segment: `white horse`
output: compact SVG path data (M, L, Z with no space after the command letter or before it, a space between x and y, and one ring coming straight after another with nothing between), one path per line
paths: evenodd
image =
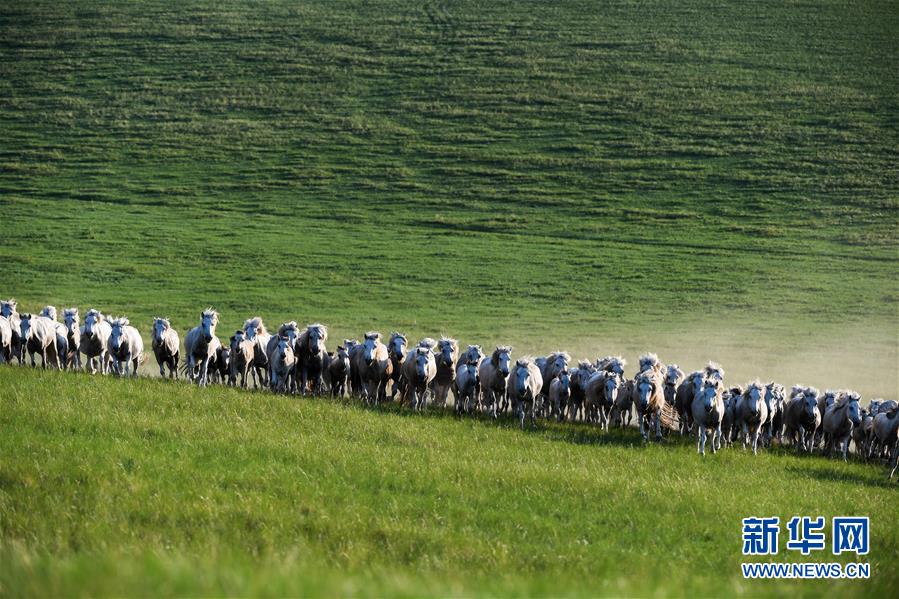
M394 375L388 349L386 345L381 341L381 334L377 331L370 331L365 333L363 342L350 351L351 367L351 374L356 391L360 394L364 401L372 405L378 405L388 399L386 389L389 379Z
M71 365L73 369L81 370L82 366L80 353L81 339L80 321L78 307L64 309L63 317L63 321L66 331L67 349L66 364Z
M330 358L325 371L325 377L331 393L332 397L344 397L347 395L348 387L347 383L349 378L351 368L349 354L347 350L344 346L340 345L336 347L336 351Z
M736 424L740 428L742 445L746 448L747 442L751 443L753 454L757 454L758 441L763 426L768 420L768 405L765 401L765 387L756 379L748 385L742 395L736 397Z
M677 364L669 364L665 373L664 386L664 394L665 400L670 406L674 407L676 402L676 391L679 384L684 380L685 376L684 372L679 367Z
M592 421L598 419L601 430L608 430L611 418L611 412L617 401L624 384L622 376L614 371L599 370L593 373L587 381L585 395L587 420Z
M478 371L483 397L482 404L492 418L497 418L497 410L500 399L506 396L507 384L511 369L510 369L512 346L497 346L489 359L485 359L481 362Z
M454 387L455 383L456 375L455 363L459 354L458 342L454 339L446 337L442 337L438 342L437 351L435 355L436 367L436 372L433 382L434 402L436 406L445 407L447 399L450 389Z
M549 393L549 402L552 410L559 422L564 421L567 408L568 410L571 394L570 375L567 368L560 371L550 384Z
M59 358L60 368L64 370L67 368L69 351L66 326L58 321L58 314L55 306L49 305L44 307L41 312L40 316L50 319L54 324L57 336L56 345Z
M128 318L121 317L112 320L111 331L108 342L109 351L113 359L113 365L114 373L119 376L123 375L136 377L144 348L143 341L137 329L130 325Z
M816 429L821 425L821 415L818 407L819 391L813 387L805 387L797 385L793 387L790 400L785 409L784 425L787 437L791 439L798 451L803 449L811 453L814 447L814 438Z
M327 326L318 323L308 325L305 331L298 336L296 343L295 352L297 359L297 366L299 383L302 394L306 395L310 380L312 395L320 394L322 390L322 377L325 358L327 351L325 346L328 336Z
M170 321L166 318L156 317L153 322L152 337L151 343L159 368L160 376L165 377L164 367L168 367L170 378L177 378L177 372L180 359L180 339L178 333L171 325Z
M253 369L254 347L254 342L246 338L246 332L242 329L238 329L229 339L230 356L229 367L228 384L235 387L239 376L241 388L247 388L247 382L251 377L251 370Z
M717 377L706 377L699 391L692 403L693 421L697 436L697 452L704 456L709 429L712 431L712 438L711 449L714 454L720 447L722 418L724 410L723 393L723 381Z
M536 408L537 413L543 416L549 416L551 411L554 410L552 401L548 399L552 381L556 379L563 370L567 371L571 357L567 352L559 350L552 352L547 356L536 358L534 361L541 373L543 381L543 386L540 393L539 404Z
M36 366L35 354L40 354L42 361L42 367L47 368L50 364L58 369L62 369L57 348L56 324L51 319L41 316L35 316L29 313L22 313L20 317L20 335L23 345L23 349L30 357L32 367Z
M427 402L429 387L436 375L436 362L433 352L427 344L418 346L409 351L402 366L404 377L406 381L405 394L403 398L404 402L408 400L410 408L414 411L421 411L427 408Z
M20 318L17 312L17 301L11 298L9 299L0 301L0 315L8 320L11 330L11 354L16 357L20 366L24 361L23 349L23 343L20 331Z
M80 330L81 343L78 350L85 355L87 359L85 366L94 375L98 370L102 374L106 374L110 368L110 361L108 347L108 342L111 332L111 327L101 312L95 309L91 309L86 314L84 324Z
M588 360L582 360L578 362L578 367L570 370L570 382L571 392L569 400L569 419L572 423L579 418L586 419L585 409L584 408L586 401L586 388L589 380L596 371L595 365Z
M543 380L539 368L532 359L526 357L517 360L514 367L511 371L508 380L507 393L512 403L513 411L518 417L522 431L525 426L525 421L529 416L532 427L535 423L536 409L536 403L543 386Z
M457 414L465 413L472 414L477 407L478 399L478 359L470 360L458 365L456 369L455 395L455 410Z
M253 358L251 372L254 388L267 387L269 378L268 374L269 366L269 345L273 337L267 330L261 317L256 316L244 321L243 328L246 339L253 342Z
M390 395L390 399L393 400L397 393L404 394L405 381L402 371L402 365L406 357L408 342L406 336L399 332L395 331L391 333L387 346L389 359L391 363L393 376Z
M874 416L873 427L874 437L879 447L887 450L892 468L890 474L890 479L892 479L899 465L899 408L894 408L887 411L881 411Z
M289 381L296 366L296 358L293 350L294 344L288 336L281 336L276 338L277 342L273 351L269 356L271 379L271 387L273 391L280 393L285 393L289 391Z
M296 343L301 333L299 325L296 321L291 321L280 324L276 334L270 336L265 349L269 365L269 379L271 375L271 361L273 353L277 350L281 337L286 337L289 339L294 358L296 359ZM295 391L297 387L296 380L296 371L297 361L295 360L287 381L288 391Z
M197 382L201 386L205 386L209 383L210 367L216 359L221 345L220 341L215 333L219 318L218 312L211 308L202 311L200 324L189 331L186 336L184 344L187 361L187 372L188 380Z
M661 411L665 402L663 385L664 381L660 364L654 354L649 355L655 358L655 362L647 362L645 369L638 373L634 381L633 398L637 413L640 433L644 440L648 440L648 432L654 423L656 441L661 441L662 437L661 430Z
M852 391L840 392L840 398L826 412L823 418L823 424L824 432L828 439L827 450L830 455L835 448L842 453L843 460L847 462L848 447L853 430L862 425L862 413L859 404L860 398L859 394Z
M4 317L0 316L0 363L9 363L12 358L12 330L9 321Z
M770 446L775 438L780 444L782 435L785 397L785 390L783 386L774 382L770 382L766 385L764 399L768 412L768 416L766 421L763 425L764 442L766 446Z

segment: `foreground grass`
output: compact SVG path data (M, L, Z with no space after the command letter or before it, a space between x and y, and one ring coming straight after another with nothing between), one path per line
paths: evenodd
M700 459L689 444L640 445L634 431L600 434L584 426L546 426L524 433L511 426L436 414L415 416L389 409L377 413L351 404L143 380L133 382L11 368L0 369L0 594L9 595L311 594L315 595L626 594L720 595L724 594L887 595L895 586L899 531L895 517L896 487L887 483L882 468L773 451L754 457L736 449ZM779 515L782 519L797 515L870 515L872 577L869 581L749 583L740 579L740 518L750 515ZM802 559L782 549L784 559Z

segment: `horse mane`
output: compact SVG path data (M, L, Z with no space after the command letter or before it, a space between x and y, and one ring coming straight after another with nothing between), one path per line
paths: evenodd
M639 361L639 368L641 372L650 369L650 368L658 370L661 366L661 363L656 353L647 353L640 356Z
M491 355L490 359L492 364L497 365L500 353L509 353L511 356L512 346L503 346L497 345Z
M437 343L434 339L429 337L426 337L418 342L418 347L423 347L432 350L437 347Z
M584 359L578 361L578 368L587 370L588 369L593 368L593 363L588 360Z
M163 322L166 326L166 328L170 328L171 326L169 319L165 317L154 317L154 323L158 321L159 321Z
M711 377L715 376L720 379L723 380L725 373L724 369L717 362L709 361L705 367L705 373L707 377Z
M378 341L382 338L380 332L376 331L368 331L370 332L366 332L364 336L366 339L370 339Z
M283 323L279 326L278 333L279 337L286 335L288 330L293 330L298 332L298 325L296 321L290 321Z
M569 353L563 350L558 350L550 353L548 357L548 361L552 361L560 357L567 363L571 361L571 357Z
M79 311L77 307L71 307L73 308L68 308L64 309L63 313L64 317L67 316L76 316L77 318Z
M105 317L99 310L95 309L91 309L87 311L86 317L90 316L94 316L97 318L98 322L107 320L106 319Z
M118 326L119 327L129 326L130 322L127 317L121 316L123 317L111 318L111 326L114 327Z
M516 359L516 367L523 368L527 368L533 361L532 356L524 356Z
M256 316L246 320L243 325L243 329L245 330L250 327L255 327L257 335L267 335L268 333L261 317Z
M307 338L309 333L313 330L318 330L320 338L323 342L327 340L327 328L325 325L318 323L314 323L307 326L306 330L300 335L301 340Z
M397 338L401 339L405 342L408 343L407 337L403 334L397 331L391 332L388 343L392 344Z
M611 355L598 359L595 364L596 368L600 370L604 370L608 371L613 370L618 370L623 373L624 368L627 364L626 360L620 356L614 356Z
M842 390L838 392L838 396L835 402L835 405L842 407L851 403L854 401L859 402L861 398L857 392L850 390Z
M438 347L442 348L447 345L450 345L454 353L458 353L459 348L457 340L446 336L442 336L438 342Z
M742 394L747 395L753 389L758 389L760 397L764 398L764 393L765 387L758 378L748 383L745 389Z
M217 324L219 317L218 311L211 307L206 308L201 314L201 318L211 317L213 320L213 324Z
M660 372L654 368L650 368L639 372L635 375L634 381L644 381L652 383L658 383L659 376Z
M57 321L57 311L56 307L51 305L46 305L40 313L40 316L46 317L52 320Z
M677 364L668 364L666 372L666 378L674 378L675 382L679 381L683 378L684 374Z

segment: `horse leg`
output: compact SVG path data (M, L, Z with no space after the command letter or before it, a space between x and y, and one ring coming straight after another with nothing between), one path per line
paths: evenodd
M696 432L697 442L697 451L700 455L704 455L704 443L703 434L701 428L697 428Z
M891 459L893 466L889 476L890 481L891 480L899 467L899 443L896 443L893 448L892 453Z
M655 418L656 442L661 442L662 438L661 425L661 406L656 411L654 416Z

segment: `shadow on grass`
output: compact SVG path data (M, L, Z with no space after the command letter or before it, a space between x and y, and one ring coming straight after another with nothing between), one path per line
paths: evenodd
M831 468L815 463L810 463L802 466L789 466L785 469L794 476L814 479L825 482L848 482L859 485L878 488L887 488L896 486L896 481L890 481L888 477L889 473L886 467L876 469L882 475L877 478L872 478L871 473L867 477L864 472L848 472Z

